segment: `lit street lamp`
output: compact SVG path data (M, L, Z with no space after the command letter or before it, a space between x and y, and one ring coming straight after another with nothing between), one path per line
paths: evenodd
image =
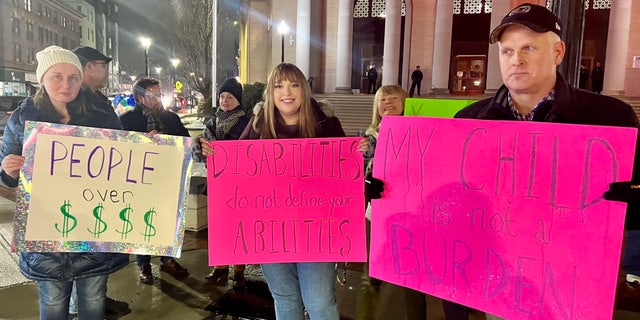
M144 37L140 37L139 40L144 48L145 50L145 76L148 77L149 75L148 55L148 50L152 42L150 38Z
M156 70L157 76L159 81L162 82L161 77L161 75L162 67L155 67L155 72Z
M170 61L173 67L172 81L173 89L174 87L173 93L174 103L174 107L178 107L177 95L178 91L177 83L176 78L177 80L177 67L180 63L180 59L172 58L174 59L170 59Z
M289 28L287 24L286 24L284 20L282 20L280 24L278 26L278 32L281 36L281 63L285 62L284 61L284 47L285 35L289 32Z

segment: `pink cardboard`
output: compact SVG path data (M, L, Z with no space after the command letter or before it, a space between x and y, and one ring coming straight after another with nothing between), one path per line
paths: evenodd
M636 140L636 129L528 122L491 121L418 117L386 117L382 122L375 157L374 176L385 182L383 198L372 203L371 276L510 319L612 319L626 204L604 200L602 196L611 181L630 181Z
M214 155L207 158L209 258L209 265L218 265L287 262L323 262L366 261L364 214L364 196L363 157L356 149L361 138L323 138L317 139L241 140L237 141L213 141Z

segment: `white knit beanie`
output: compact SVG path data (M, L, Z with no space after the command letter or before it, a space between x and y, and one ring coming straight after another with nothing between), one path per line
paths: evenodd
M47 71L54 65L60 63L69 63L77 67L80 73L80 78L82 78L82 74L83 68L77 56L71 51L62 48L58 46L49 46L36 54L37 63L36 75L39 83L42 83L42 78Z

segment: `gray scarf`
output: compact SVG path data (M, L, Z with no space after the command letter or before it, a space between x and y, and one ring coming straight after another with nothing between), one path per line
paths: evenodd
M224 111L221 109L216 110L216 129L215 136L216 140L224 140L224 138L241 117L245 115L245 111L237 107L233 110L229 111Z

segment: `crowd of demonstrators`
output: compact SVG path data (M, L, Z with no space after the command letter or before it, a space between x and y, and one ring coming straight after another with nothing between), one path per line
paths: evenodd
M206 157L204 154L211 154L212 151L209 142L216 140L238 140L240 136L249 122L250 116L246 114L242 106L242 85L234 78L228 78L223 82L218 91L219 99L219 106L214 116L205 122L205 128L200 136L197 137L197 141L193 144L195 161L204 162ZM229 265L223 266L215 266L213 270L205 276L206 280L215 285L226 285L229 277ZM245 265L233 265L234 274L233 279L235 289L241 289L245 288L246 284L244 276Z
M36 74L40 87L34 96L28 98L12 113L5 130L0 156L1 166L0 177L5 186L14 187L18 186L19 172L26 159L22 154L25 121L37 121L113 129L120 129L120 124L113 110L109 111L89 103L88 93L81 89L83 78L83 67L76 55L71 51L55 46L50 46L36 54L37 63ZM118 270L128 264L128 255L113 253L26 252L20 252L20 270L25 277L38 283L40 319L67 319L72 288L75 280L78 297L78 314L82 319L93 320L104 320L107 279L109 274Z
M543 6L526 3L514 8L490 34L490 44L497 44L503 84L492 97L474 103L458 112L456 118L517 121L531 121L638 128L638 119L630 106L620 100L571 87L556 70L565 56L565 43L561 40L562 23L554 14ZM30 120L188 137L189 133L176 114L165 110L161 101L161 83L154 78L142 78L133 85L135 109L118 117L100 90L105 86L108 63L112 60L95 49L83 47L70 51L52 45L37 53L37 77L41 87L35 95L25 100L11 116L6 128L0 153L0 181L10 187L17 187L20 169L26 160L22 155L25 121ZM194 140L193 153L196 161L203 161L214 153L210 143L215 140L260 139L296 139L346 136L330 104L314 100L304 74L292 63L280 63L269 74L262 101L253 108L253 115L247 115L242 106L242 85L232 77L224 81L218 91L219 106L214 116L206 121L203 133ZM20 270L27 278L38 281L40 319L66 319L69 313L77 313L81 319L103 319L110 306L128 309L125 303L106 298L107 277L129 263L128 255L113 253L68 253L20 252ZM303 320L306 313L311 320L340 320L335 293L336 276L335 263L328 262L262 263L261 268L274 302L276 318L280 320ZM371 278L368 273L369 265L365 262L357 297L357 319L385 319L403 314L406 319L427 319L426 294ZM384 85L376 91L377 71L373 65L368 72L369 88L375 91L371 124L364 133L358 148L363 154L365 170L365 203L367 247L369 253L370 226L370 200L381 198L385 185L372 176L373 161L380 124L384 117L403 115L405 99L410 95L398 85ZM628 202L626 222L627 242L623 265L627 282L640 285L640 216L634 214L640 206L640 190L633 187L640 184L640 159L635 160L632 182L614 183L604 198ZM470 308L447 300L442 300L446 320L468 320ZM190 273L172 257L160 257L160 270L180 280ZM148 284L154 283L149 255L136 255L140 282ZM204 279L217 285L227 284L230 266L216 266ZM234 265L233 270L234 289L245 288L244 265ZM387 290L387 296L402 297L403 304L393 304L380 298L379 290ZM412 78L411 94L422 80L421 76ZM595 92L600 94L602 87L591 74ZM77 311L71 303L73 290L77 291ZM488 314L487 319L498 319ZM636 146L636 158L640 157Z
M426 320L426 295L412 289L381 281L370 277L368 273L369 263L364 263L357 299L356 320L383 319L389 319L395 316L404 315L402 319L413 320ZM365 186L366 225L367 247L369 253L370 225L370 200L380 198L384 187L381 181L372 177L373 163L373 158L379 131L379 127L383 117L403 115L405 100L409 95L399 85L384 85L377 90L374 98L372 114L372 121L359 145L359 151L363 152L366 175ZM404 303L394 305L378 299L380 290L386 290L386 296L401 296Z
M120 116L120 120L124 129L132 131L154 134L164 134L178 136L189 137L189 133L182 123L178 115L165 109L162 104L161 97L161 84L157 79L151 78L142 78L135 82L133 86L133 93L136 104L135 109ZM178 279L183 279L189 276L189 272L174 259L163 255L160 259L160 270L169 274ZM136 262L139 269L139 279L142 283L149 284L153 284L153 275L151 265L151 255L136 255Z

